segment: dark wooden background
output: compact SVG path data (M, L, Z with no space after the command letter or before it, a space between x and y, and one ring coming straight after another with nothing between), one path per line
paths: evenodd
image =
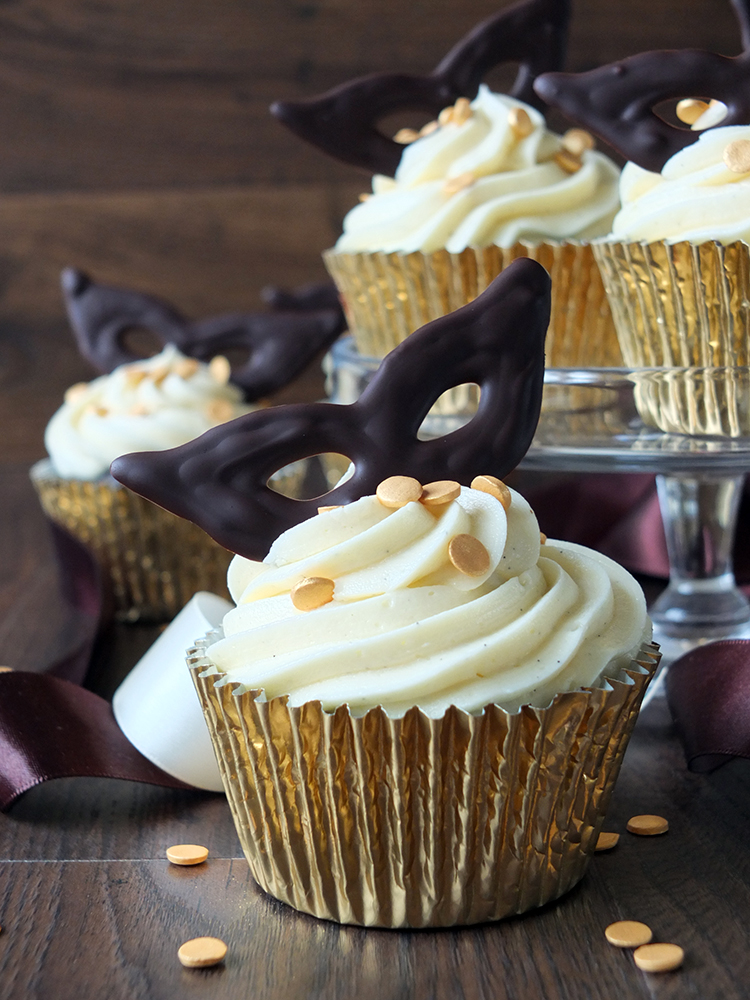
M2 452L26 461L43 453L26 454L12 425L32 420L40 434L65 385L90 374L65 338L57 274L67 263L88 269L100 279L139 287L168 297L191 315L257 307L259 290L268 283L296 283L323 277L320 253L337 237L342 217L366 183L366 177L305 146L271 118L267 110L272 99L310 95L355 75L380 69L429 70L464 32L499 6L491 0L364 0L9 0L0 5L0 383L4 385ZM569 67L584 68L653 46L704 45L733 55L740 48L729 0L575 0ZM40 377L45 378L45 399L36 395Z

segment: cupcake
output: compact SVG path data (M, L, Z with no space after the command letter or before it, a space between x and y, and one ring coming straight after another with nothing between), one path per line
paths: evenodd
M102 565L117 615L124 620L169 620L200 589L226 595L226 573L231 554L196 526L122 488L109 475L110 463L118 456L137 449L160 450L183 444L220 424L256 408L249 400L295 376L313 351L336 337L342 328L338 314L331 310L222 317L192 325L162 301L136 292L97 285L76 271L65 271L62 279L69 313L81 352L107 375L71 387L44 432L48 459L36 464L30 473L45 512L93 550ZM205 362L180 351L174 342L199 355L211 357L213 347L258 347L263 339L269 343L258 365L251 362L234 372L225 356L218 353ZM161 352L150 358L133 360L122 338L127 329L146 327L166 342ZM298 467L277 478L277 488L289 492L298 487L305 471ZM309 342L301 352L293 349L285 366L278 347L307 333Z
M743 95L750 69L748 51L733 59L692 51L648 52L583 74L544 74L534 84L543 98L616 147L628 160L619 183L622 206L607 237L593 246L610 302L624 361L632 369L653 369L634 373L636 406L645 422L666 432L734 437L750 434L749 376L750 322L747 303L750 268L750 104ZM669 100L676 102L675 126L657 116L652 108Z
M519 257L530 257L542 263L552 276L552 317L547 342L548 367L613 366L621 363L608 305L588 241L608 232L619 204L617 191L618 167L594 148L593 137L579 129L558 137L547 129L530 83L547 60L561 61L568 16L567 4L530 1L507 8L472 32L428 78L376 76L351 83L318 99L323 149L361 165L368 157L352 157L346 141L361 130L355 96L361 100L366 117L372 90L381 98L370 102L381 111L425 106L423 97L429 81L442 80L442 105L432 106L438 117L419 130L403 129L394 137L402 147L395 161L382 136L369 135L374 173L371 192L345 217L342 237L323 259L341 292L350 331L362 356L380 358L420 326L475 299L508 264ZM515 58L527 61L511 96L496 94L476 81L492 64ZM315 143L314 121L303 130L294 114L304 105L281 105L271 109L297 132ZM339 148L329 137L331 112L346 105L351 115L338 123ZM554 55L540 51L550 37L557 39ZM441 73L447 74L453 66L456 78L450 88ZM478 51L485 57L480 67L470 64Z
M123 457L112 466L115 477L196 520L236 551L227 580L236 603L219 630L202 639L188 655L237 829L255 880L269 893L304 912L341 922L384 927L450 926L498 919L555 900L580 880L594 848L637 711L656 660L643 595L633 577L609 559L580 546L544 540L530 506L494 474L514 467L518 442L526 448L541 407L543 340L549 309L549 279L532 261L518 261L475 302L415 333L389 355L365 394L350 406L283 407L241 418L174 452ZM347 425L355 474L328 495L318 513L304 519L311 506L273 497L259 484L273 448L280 464L293 448L314 448L335 432L342 443ZM405 422L411 406L426 410L446 378L439 357L482 383L482 406L469 425L439 440L398 447L388 428ZM469 484L425 477L449 468ZM468 466L483 457L493 474L472 476ZM265 531L247 532L247 514L256 511ZM409 475L377 476L409 464L425 483ZM510 414L504 426L496 417L497 399ZM395 412L392 425L382 406L387 396ZM374 477L375 492L362 495L361 485Z

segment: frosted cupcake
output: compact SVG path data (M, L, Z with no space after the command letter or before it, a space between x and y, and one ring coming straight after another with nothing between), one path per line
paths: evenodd
M347 406L281 407L241 418L174 452L125 456L112 467L118 479L201 524L238 553L227 578L237 606L226 616L222 632L207 636L189 656L235 822L253 875L265 890L298 909L339 922L392 927L448 926L502 918L556 899L584 875L656 655L640 587L619 565L580 546L545 541L530 506L495 475L515 466L538 421L544 370L543 339L549 316L549 278L537 264L517 261L477 301L413 334L387 357L362 398ZM317 503L275 499L261 484L269 464L335 439L354 463L354 475L327 495L319 512L305 519ZM469 425L434 441L417 441L409 431L452 377L481 383L481 407ZM378 480L378 471L410 468L421 476L397 475ZM426 479L447 469L467 482ZM493 474L473 476L474 461L488 463Z
M183 355L170 344L161 353L149 359L120 366L110 374L71 387L45 430L45 444L50 457L32 468L32 479L46 513L95 552L110 583L117 614L127 620L164 620L173 616L199 589L226 593L225 578L230 554L196 526L182 520L120 487L109 475L109 465L117 456L136 449L160 450L182 444L225 421L250 411L239 389L229 383L229 363L219 355L208 365Z
M594 246L613 312L624 360L629 367L658 369L636 376L636 403L645 421L667 432L736 437L750 434L749 376L750 324L747 302L750 271L748 240L750 233L750 51L733 58L687 50L645 53L583 74L544 74L534 84L542 97L616 147L629 160L621 179L622 209L615 218L611 235ZM652 110L670 100L675 101L676 124L670 124ZM735 5L746 39L750 26L743 5Z
M473 301L508 264L518 257L533 257L545 266L553 278L553 308L546 350L548 367L610 366L621 362L607 301L588 241L608 232L618 205L616 165L593 149L593 137L579 129L557 137L547 129L531 84L538 72L559 67L563 59L570 4L556 0L529 0L509 6L478 26L451 51L429 77L379 74L346 84L313 101L275 105L271 110L298 134L339 158L367 167L375 174L371 192L345 218L343 236L323 258L341 293L351 332L362 355L380 358L421 325ZM437 118L420 130L402 129L391 143L375 127L380 117L396 110L430 110ZM494 94L479 81L492 66L511 60L522 64L510 96Z

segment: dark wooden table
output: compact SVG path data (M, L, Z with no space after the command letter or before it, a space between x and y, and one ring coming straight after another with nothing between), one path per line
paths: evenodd
M406 933L340 927L301 915L267 897L250 878L224 797L97 779L66 779L30 791L0 822L0 994L3 1000L154 1000L195 997L288 1000L295 998L491 998L495 1000L614 1000L645 997L739 1000L750 993L750 850L750 763L737 760L707 778L688 773L663 702L654 702L642 713L625 762L606 827L624 833L615 850L594 857L583 883L557 904L520 918L469 929ZM20 669L38 669L74 637L57 598L57 576L44 523L27 478L27 462L0 462L0 660ZM608 946L602 932L609 923L626 917L648 922L658 940L678 942L687 952L683 970L658 976L638 972L629 953ZM108 695L155 636L154 628L120 626L106 634L90 676L91 687ZM225 965L212 970L184 970L175 955L182 941L200 935L218 935L230 946ZM212 851L208 863L196 869L173 868L164 857L165 847L183 841L204 844ZM623 832L629 815L646 812L662 813L671 823L667 836L640 839Z

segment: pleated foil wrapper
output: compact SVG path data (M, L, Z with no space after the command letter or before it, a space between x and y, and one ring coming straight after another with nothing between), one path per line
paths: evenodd
M590 245L571 242L535 244L520 243L506 249L495 246L468 249L454 255L442 250L431 253L340 253L330 249L323 254L324 261L341 294L351 333L361 355L381 358L421 326L474 300L506 266L519 257L532 257L545 267L552 279L552 315L545 346L547 367L608 367L623 365L604 287Z
M725 246L719 243L600 243L593 246L608 296L625 365L633 369L663 369L658 371L635 372L635 402L643 421L666 432L739 438L750 434L750 375L750 246L741 241Z
M354 718L346 705L329 714L315 701L291 708L286 697L266 701L261 691L242 692L210 663L210 646L221 634L214 631L188 652L188 661L207 722L239 837L254 878L267 893L299 910L340 923L393 928L447 927L495 920L535 908L563 895L583 877L601 827L645 689L659 661L658 647L649 644L621 675L595 688L559 695L547 709L525 708L512 715L492 704L475 716L451 707L440 720L429 718L416 707L393 719L380 707Z
M31 478L45 513L91 550L102 568L105 584L110 592L117 618L123 621L162 622L171 620L197 591L207 591L229 598L226 582L227 570L233 555L195 525L142 498L109 478L93 481L66 479L55 474L49 461L45 459L31 468ZM278 480L278 488L292 493L305 474L301 467Z

